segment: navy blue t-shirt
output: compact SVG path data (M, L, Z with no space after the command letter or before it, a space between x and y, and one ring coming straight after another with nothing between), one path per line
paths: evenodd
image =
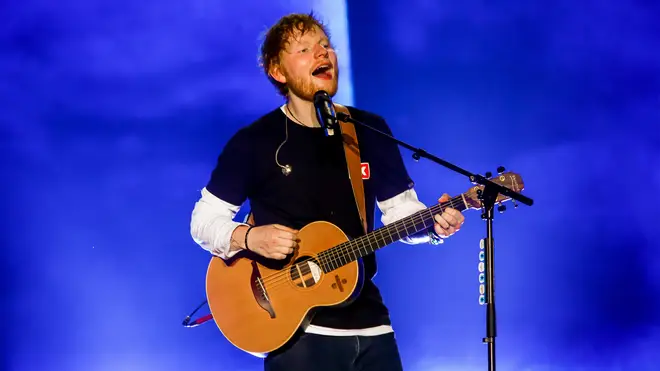
M326 137L322 129L303 126L287 119L283 111L277 108L237 132L229 141L222 151L206 188L218 198L235 205L241 205L249 198L256 225L279 224L296 229L300 229L311 222L323 220L338 225L350 239L364 235L354 198L343 147L337 136ZM412 182L404 165L398 146L380 135L360 126L355 127L361 155L361 162L369 164L369 179L364 180L368 230L373 230L375 202L388 199L412 187ZM372 279L378 269L374 252L363 259L366 277L362 291L357 299L347 306L318 309L312 320L312 324L334 328L351 329L390 324L389 314ZM353 118L388 134L393 135L384 119L371 113L351 107L347 107ZM285 176L275 161L275 152L285 138L285 124L288 125L288 139L279 151L278 162L292 167L291 175Z

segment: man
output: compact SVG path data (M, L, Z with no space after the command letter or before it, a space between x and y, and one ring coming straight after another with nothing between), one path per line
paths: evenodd
M261 61L267 77L285 98L286 102L236 133L225 146L192 214L191 231L194 240L211 253L222 258L231 257L242 249L248 249L267 258L283 259L296 248L296 232L310 222L325 220L338 225L351 239L364 234L350 182L343 147L326 137L316 118L312 100L317 91L324 90L333 96L338 88L338 69L337 58L324 25L312 15L293 14L284 17L268 31L261 49ZM401 370L402 366L387 309L372 279L376 272L375 253L363 258L366 277L360 296L347 306L320 309L299 338L265 358L265 369L270 371L337 370L355 370L376 371ZM373 230L375 205L380 208L384 225L391 223L426 207L418 200L396 144L358 125L356 129L362 162L370 163L370 177L364 180L368 230ZM407 239L405 243L419 243L447 237L458 231L464 220L462 214L455 209L448 209L435 217L435 225L427 231ZM392 133L382 117L348 106L352 117L387 133ZM249 198L256 226L251 228L246 224L232 221L241 206ZM449 200L446 194L439 201Z

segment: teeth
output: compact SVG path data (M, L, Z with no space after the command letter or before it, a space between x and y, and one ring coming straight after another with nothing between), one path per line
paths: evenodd
M323 70L328 70L332 67L331 66L330 64L322 64L315 68L315 70L311 73L315 75L318 73Z

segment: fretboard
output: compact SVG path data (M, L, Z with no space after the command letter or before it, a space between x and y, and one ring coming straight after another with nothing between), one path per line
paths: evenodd
M433 206L415 213L409 216L355 239L346 242L331 248L323 252L318 255L318 260L324 272L328 273L360 258L370 254L377 250L390 244L422 231L426 230L434 225L434 215L442 213L445 208L450 207L462 211L467 208L462 195L459 195L446 202L439 204Z

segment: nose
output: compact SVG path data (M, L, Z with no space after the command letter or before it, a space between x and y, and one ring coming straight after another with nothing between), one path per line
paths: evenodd
M317 57L327 57L329 52L328 53L328 49L319 44L318 44L314 46L314 56Z

